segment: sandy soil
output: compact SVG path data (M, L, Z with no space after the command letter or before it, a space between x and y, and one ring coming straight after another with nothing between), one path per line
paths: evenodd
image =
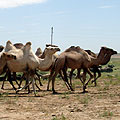
M56 81L56 85L55 87L57 91L60 94L53 95L51 91L46 91L47 80L41 88L41 89L42 90L37 93L37 97L34 97L34 93L29 94L28 95L26 91L22 91L18 94L16 94L14 90L10 89L12 88L6 80L4 91L0 89L1 96L0 94L0 120L120 120L120 84L112 85L105 85L103 82L104 80L99 79L98 85L97 87L89 86L88 89L89 92L85 94L82 94L82 86L77 84L80 81L77 79L73 81L76 82L75 86L75 90L74 92L68 91L62 80ZM2 83L3 82L0 82L0 87Z

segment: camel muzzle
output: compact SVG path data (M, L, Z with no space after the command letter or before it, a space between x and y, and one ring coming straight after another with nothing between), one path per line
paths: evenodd
M60 48L56 48L57 51L60 51Z
M114 51L113 54L117 54L117 51Z

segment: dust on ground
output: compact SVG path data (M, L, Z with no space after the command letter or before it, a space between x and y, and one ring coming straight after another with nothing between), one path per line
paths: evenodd
M82 92L82 85L79 85L79 80L74 78L73 82L76 82L75 86L75 91L72 92L68 90L67 89L62 80L57 80L56 83L55 88L58 93L59 94L54 95L53 96L52 91L46 91L47 81L42 84L45 84L41 87L41 91L37 92L37 97L34 97L34 93L27 94L27 91L24 90L19 92L19 94L16 94L9 83L6 81L4 90L0 90L1 95L0 96L0 120L120 120L120 84L104 84L104 81L109 81L107 80L99 79L98 85L99 86L95 87L91 84L88 88L88 93L84 94ZM2 83L3 82L0 82L0 88Z

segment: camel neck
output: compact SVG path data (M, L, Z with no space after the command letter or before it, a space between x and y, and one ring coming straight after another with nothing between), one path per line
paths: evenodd
M49 69L51 67L52 63L52 55L46 55L44 59L39 58L39 65L38 69L41 70L45 71Z
M98 58L91 57L91 66L99 66L102 62L104 58L105 53L101 50L103 49L101 49L97 57Z

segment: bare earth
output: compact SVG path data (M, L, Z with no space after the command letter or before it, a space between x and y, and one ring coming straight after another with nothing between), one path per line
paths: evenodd
M37 92L37 97L34 97L34 93L28 94L25 90L20 92L19 94L15 94L15 91L11 89L11 87L7 81L5 84L5 90L0 90L1 95L0 96L0 120L120 120L120 84L113 85L109 84L104 84L104 81L108 81L108 79L102 80L100 77L97 88L92 86L94 85L90 85L88 88L89 93L83 94L82 93L82 86L77 84L75 84L75 91L72 92L67 90L67 89L62 80L57 80L56 83L55 87L57 91L60 94L53 95L51 91L46 91L47 80L46 82L42 81L44 85L41 87L41 91ZM78 79L76 79L72 82L80 83ZM0 82L0 88L2 83L3 82Z

